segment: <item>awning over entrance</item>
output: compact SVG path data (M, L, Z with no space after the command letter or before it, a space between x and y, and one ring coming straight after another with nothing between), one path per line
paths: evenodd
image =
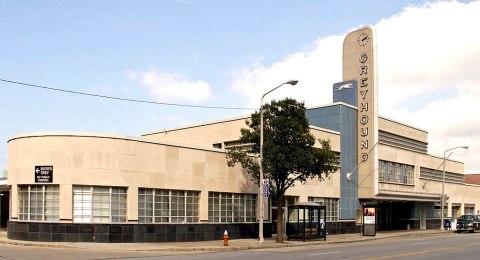
M403 192L391 191L381 190L374 198L374 199L381 200L404 201L411 201L432 202L440 202L441 200L441 194L437 194L415 193Z

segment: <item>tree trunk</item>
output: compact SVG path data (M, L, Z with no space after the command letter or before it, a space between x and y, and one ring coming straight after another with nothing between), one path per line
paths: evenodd
M284 227L284 212L283 207L284 203L284 199L283 197L281 198L277 198L277 204L276 202L277 210L277 233L276 242L279 243L283 243Z

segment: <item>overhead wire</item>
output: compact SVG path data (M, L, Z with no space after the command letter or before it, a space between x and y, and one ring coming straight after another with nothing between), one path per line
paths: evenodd
M15 81L0 78L0 81L13 84L30 87L62 92L67 93L102 98L132 102L142 103L159 105L172 106L193 108L214 109L237 110L255 110L255 108L234 107L214 106L194 105L174 103L159 102L153 101L135 99L110 96L98 94L90 93L75 91L64 89L49 87L33 84Z

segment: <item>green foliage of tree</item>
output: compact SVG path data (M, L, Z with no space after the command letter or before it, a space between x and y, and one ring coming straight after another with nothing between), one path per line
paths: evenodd
M304 104L293 99L286 99L278 101L273 100L270 104L263 105L264 117L263 168L264 179L269 179L270 189L270 195L277 208L277 242L283 242L283 209L285 192L290 188L299 183L303 184L309 179L318 178L320 182L337 170L335 153L331 149L330 140L318 140L321 147L314 147L316 139L310 132L309 124L306 118ZM238 163L247 171L255 182L259 185L259 173L258 156L260 149L260 112L254 112L246 123L249 128L242 128L239 141L243 144L250 144L249 149L232 149L227 153L228 165L232 167Z

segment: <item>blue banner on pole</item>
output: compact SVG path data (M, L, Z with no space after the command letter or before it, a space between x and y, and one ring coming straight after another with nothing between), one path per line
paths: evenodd
M267 179L262 180L264 181L263 186L263 196L267 198L269 197L269 180Z

